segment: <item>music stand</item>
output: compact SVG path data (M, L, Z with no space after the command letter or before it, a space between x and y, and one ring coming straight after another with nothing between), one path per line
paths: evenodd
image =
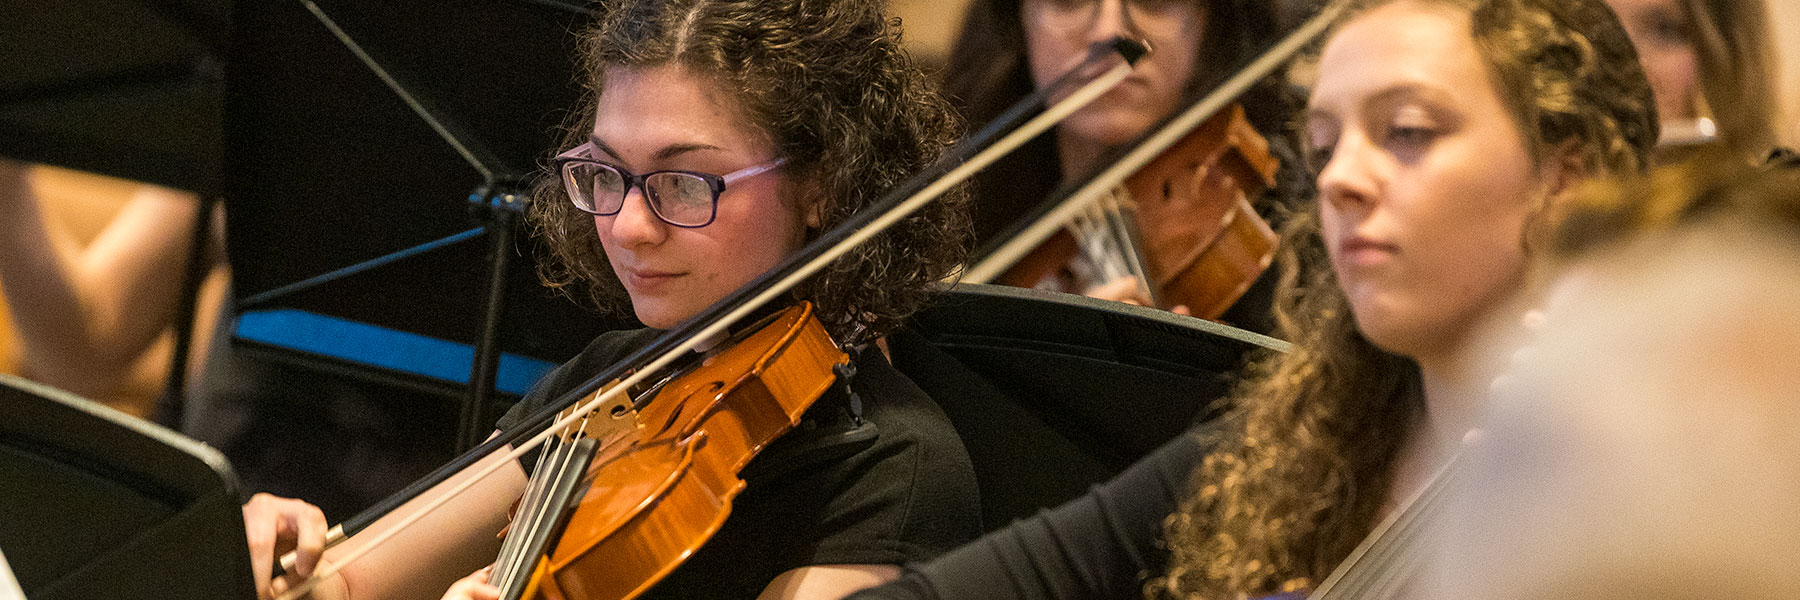
M960 284L912 319L911 326L888 338L893 363L939 403L962 438L975 466L986 526L993 529L1075 497L1196 424L1218 416L1237 369L1249 353L1262 349L1285 352L1286 342L1212 322L1153 309L1059 293L1001 286Z
M458 447L470 447L493 430L495 386L512 397L524 393L539 373L577 353L595 334L629 324L628 318L601 318L540 287L533 276L532 248L515 245L512 225L525 206L536 163L558 143L558 127L582 98L569 58L575 55L573 35L591 15L584 4L549 0L402 0L370 3L357 0L238 0L225 100L228 234L239 323L233 343L317 367L336 367L381 382L415 387L422 381L465 387ZM346 345L344 331L363 341ZM504 320L505 312L530 318Z
M54 388L0 374L0 482L0 543L23 591L34 600L110 598L243 599L255 596L243 526L238 483L223 456L213 449L168 430Z
M85 0L81 2L10 2L0 5L0 56L8 57L5 69L0 69L0 156L59 165L209 194L219 191L219 119L223 64L219 59L228 23L227 0Z

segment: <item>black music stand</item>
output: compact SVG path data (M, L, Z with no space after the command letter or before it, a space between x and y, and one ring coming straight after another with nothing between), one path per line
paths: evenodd
M223 64L219 59L227 29L229 0L65 0L45 2L8 2L0 5L0 55L8 58L0 72L0 156L59 165L209 194L218 192L219 119Z
M1067 294L1001 286L958 285L888 341L895 366L939 402L964 441L975 467L987 527L994 528L1073 498L1198 423L1218 416L1237 369L1249 353L1261 349L1285 351L1287 343L1254 333L1169 312Z
M243 526L238 484L224 457L212 449L161 427L53 388L0 374L0 483L0 543L24 593L34 600L117 598L217 599L241 600L255 596Z
M584 2L547 0L238 0L225 103L228 233L238 323L233 343L282 358L396 385L448 394L465 385L457 445L466 449L490 433L495 416L494 390L516 398L547 368L572 356L599 332L628 324L627 318L601 319L536 284L531 248L514 243L514 223L524 208L537 162L558 143L558 128L582 98L575 80L573 34L591 16Z

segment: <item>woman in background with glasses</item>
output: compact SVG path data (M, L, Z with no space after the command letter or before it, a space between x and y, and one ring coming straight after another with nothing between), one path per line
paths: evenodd
M1681 157L1680 148L1707 142L1720 142L1750 160L1760 160L1775 144L1777 109L1775 88L1773 30L1769 29L1764 0L1606 0L1627 28L1654 90L1663 124L1664 161Z
M1130 77L1104 96L1058 124L1056 128L976 176L973 215L978 248L989 247L1021 216L1042 202L1060 185L1075 182L1103 167L1109 155L1142 136L1236 71L1278 36L1275 9L1268 0L974 0L946 70L946 92L973 124L985 123L1082 60L1091 44L1120 36L1145 42L1151 52L1137 63ZM1271 152L1284 163L1276 190L1253 202L1262 213L1307 184L1284 132L1293 104L1279 76L1273 76L1239 99L1250 121L1271 143ZM1266 332L1268 297L1273 278L1266 275L1221 320ZM1100 297L1147 303L1137 292L1139 282L1114 280L1087 293Z
M545 281L611 309L630 308L649 329L608 333L542 381L498 426L503 430L686 319L767 271L823 231L844 220L935 159L954 138L959 122L904 53L879 0L626 0L607 6L601 22L580 40L591 101L555 163L560 177L535 198L530 221L552 251ZM748 484L722 528L646 597L833 597L892 578L902 562L922 560L980 534L974 473L962 444L936 404L890 365L875 344L922 304L960 259L967 231L961 195L953 193L842 259L793 293L813 303L828 332L851 354L856 371L846 395L838 385L812 407L803 423L746 466ZM493 598L497 592L478 568L494 560L509 508L525 485L524 469L509 467L362 558L325 586L329 594L362 599L449 593L450 597ZM265 592L292 582L266 583L270 557L296 545L304 549L300 575L315 570L324 521L300 501L259 496L244 508L255 562ZM879 435L866 446L832 446L829 437L861 422L873 423ZM360 541L354 538L323 557L326 563Z

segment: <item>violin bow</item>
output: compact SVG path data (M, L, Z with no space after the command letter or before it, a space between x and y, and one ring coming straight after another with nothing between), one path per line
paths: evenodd
M653 342L542 407L511 430L500 433L360 514L330 529L325 548L332 548L407 502L510 444L515 448L374 537L279 596L278 600L296 599L351 562L571 424L667 366L708 340L719 339L732 326L857 246L901 221L987 166L1103 95L1128 76L1134 63L1148 51L1141 43L1119 37L1095 45L1089 58L1045 88L1021 101L990 125L954 145L946 155L883 195L881 199L826 232L765 274L656 338ZM1045 102L1048 95L1116 57L1122 59L1073 90L1069 95L1003 135L998 134ZM293 568L298 556L291 553L282 556L279 566L285 571ZM556 415L579 401L579 407L560 419Z

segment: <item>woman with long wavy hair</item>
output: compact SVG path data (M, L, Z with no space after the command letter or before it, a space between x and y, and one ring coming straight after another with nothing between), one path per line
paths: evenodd
M1472 343L1486 323L1510 323L1524 314L1531 225L1541 211L1578 179L1644 170L1658 131L1652 94L1623 28L1600 0L1374 0L1363 3L1325 39L1302 128L1319 193L1316 205L1285 224L1284 279L1277 295L1277 332L1295 345L1255 364L1232 398L1235 415L1169 444L1089 495L907 572L900 582L865 592L866 597L1191 598L1222 600L1292 594L1317 586L1378 524L1429 483L1460 445L1489 380Z

